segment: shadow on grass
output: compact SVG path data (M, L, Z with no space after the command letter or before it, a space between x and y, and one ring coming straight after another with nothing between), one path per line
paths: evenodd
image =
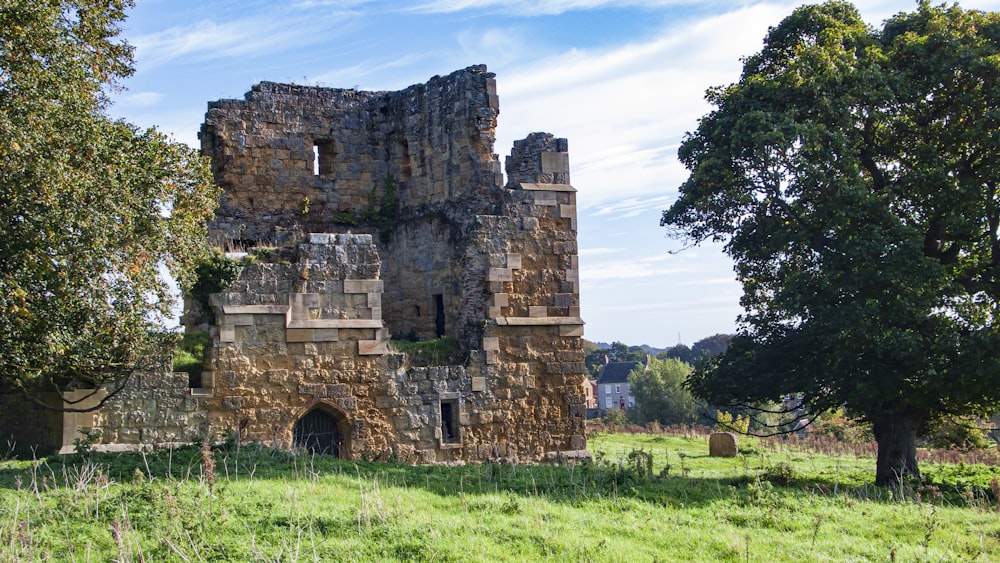
M218 483L268 480L317 482L330 479L350 484L377 482L382 487L418 488L442 496L504 494L541 498L551 502L572 504L617 499L674 507L706 506L724 499L755 504L779 495L785 503L809 495L852 498L876 502L925 501L962 506L977 502L988 505L997 503L989 482L1000 477L1000 468L983 466L946 466L926 468L923 482L908 479L891 488L876 487L856 474L817 475L797 473L793 464L779 463L767 467L733 466L712 472L719 476L692 475L690 467L653 473L652 464L644 465L637 458L602 459L572 464L521 465L505 463L470 464L457 466L414 466L395 461L375 462L341 460L329 456L304 454L249 445L241 448L225 447L212 450L214 479ZM0 488L29 491L85 487L99 477L111 482L205 480L203 453L196 446L145 453L109 453L47 457L34 462L0 462ZM684 460L693 467L709 455L684 455Z

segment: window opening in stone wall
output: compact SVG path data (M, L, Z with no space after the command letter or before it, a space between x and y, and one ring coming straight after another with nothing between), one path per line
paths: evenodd
M329 176L333 174L334 160L334 144L330 141L318 140L314 142L313 149L314 160L313 161L313 173L317 176Z
M436 337L442 337L445 333L445 312L443 295L439 294L434 295L436 312L435 319Z
M399 174L401 180L409 180L412 176L412 168L410 162L410 158L407 141L404 139L396 142L395 150L399 165Z
M460 442L458 423L458 404L457 400L443 400L441 403L441 411L440 415L441 425L441 439L443 443L450 443L452 444Z
M313 454L321 454L339 456L340 446L340 438L336 420L324 411L318 409L314 409L300 419L293 428L293 443L295 448L302 448Z
M203 380L201 370L193 371L188 372L188 389L199 389L203 387Z

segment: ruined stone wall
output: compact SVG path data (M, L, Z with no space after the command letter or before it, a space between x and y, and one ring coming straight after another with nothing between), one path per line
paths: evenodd
M529 428L543 442L556 443L561 450L581 450L585 448L585 399L581 389L585 378L584 354L582 346L583 322L580 315L578 262L576 240L576 190L569 185L568 141L543 133L534 133L516 142L506 162L508 195L504 216L512 218L518 227L509 231L506 256L492 255L493 264L489 272L491 303L488 314L492 322L484 347L500 378L507 379L510 407L503 412L528 414L520 426Z
M475 66L396 92L372 92L264 83L254 86L244 99L211 102L201 134L203 152L212 158L216 177L226 192L216 219L209 225L212 242L221 247L254 245L258 240L287 245L308 232L340 232L346 230L374 234L385 266L382 273L390 298L384 319L390 334L428 338L446 334L460 340L473 323L463 313L471 303L482 303L484 291L463 281L478 258L465 256L466 239L478 214L497 214L503 197L499 159L492 151L499 104L494 77L484 66ZM313 146L318 154L319 174L314 174Z
M337 419L345 439L345 456L364 451L385 452L392 439L388 415L374 406L374 398L385 383L388 362L380 357L386 353L382 335L380 261L370 235L314 234L299 247L294 263L252 263L226 291L211 298L217 315L217 335L204 378L206 388L213 393L208 403L212 430L238 429L240 436L280 447L290 447L294 422L319 405Z
M442 216L431 216L418 221L401 222L393 231L392 239L380 245L380 254L384 256L382 274L386 284L383 312L385 322L390 334L396 337L414 337L424 340L446 335L458 338L461 331L455 321L459 317L463 304L463 289L459 280L464 269L465 227ZM445 318L439 327L439 314Z
M109 445L119 446L123 449L133 449L144 446L157 446L195 443L209 435L207 424L207 398L193 393L188 386L188 373L174 373L165 365L163 370L155 373L142 373L134 375L121 391L107 401L102 409L94 412L71 415L78 418L72 428L96 429L101 431L99 443L105 446L97 449L108 449ZM73 443L64 439L64 451Z
M335 436L341 457L392 455L413 462L483 461L493 459L537 460L556 453L585 454L584 372L577 258L575 189L569 184L567 141L538 132L516 143L507 162L508 183L504 186L493 144L498 105L493 76L479 65L396 92L368 92L266 83L255 85L243 100L212 102L200 135L224 194L217 218L210 225L210 241L221 246L259 245L255 257L229 287L210 298L211 343L200 389L188 389L184 375L142 376L93 416L62 425L101 428L107 445L167 443L230 435L279 447L311 446L305 429ZM391 334L430 339L441 333L459 342L458 359L452 365L416 366L392 348Z
M216 219L210 226L212 242L274 240L278 231L290 229L305 232L332 232L332 226L351 225L384 194L387 177L395 184L403 208L412 209L463 199L467 205L500 188L502 178L498 160L492 152L498 107L494 76L479 65L396 92L375 92L269 83L256 84L243 100L212 101L200 134L203 152L212 159L215 175L225 192ZM318 155L318 174L313 166Z
M73 453L76 449L75 442L84 438L84 433L95 431L93 448L100 451L121 451L192 443L210 435L207 423L207 398L188 387L188 373L172 373L165 362L161 369L133 374L121 389L108 399L109 389L76 389L63 392L61 397L54 393L40 395L49 406L63 403L64 411L46 409L7 389L0 389L0 448L4 448L7 440L12 439L19 455L47 455L51 453ZM101 408L93 409L106 399Z
M242 434L282 446L293 440L293 427L310 409L321 408L339 421L347 455L392 453L404 459L423 462L509 458L536 460L551 452L585 450L584 373L577 265L575 191L569 183L567 140L538 132L516 143L507 161L508 183L503 188L492 140L498 108L493 77L482 67L472 67L395 93L373 93L267 84L255 86L244 101L211 103L201 137L226 193L223 209L211 227L216 239L289 241L306 236L293 231L353 229L371 234L370 240L329 235L331 247L302 245L339 260L298 257L292 264L260 263L251 266L238 282L215 299L219 336L210 375L214 427L239 427ZM414 367L385 347L389 334L430 339L442 334L456 338L466 359L462 365ZM269 153L269 148L284 143L303 147L318 144L320 174L314 177L306 153ZM292 328L292 318L342 324L316 325L308 334ZM346 290L347 282L360 279L375 288L364 296ZM348 318L372 323L348 327ZM387 210L388 195L399 199Z

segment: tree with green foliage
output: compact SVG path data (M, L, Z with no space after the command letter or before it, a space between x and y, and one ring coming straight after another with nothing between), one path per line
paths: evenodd
M689 346L680 343L655 355L655 358L663 360L664 359L673 358L689 364L694 364L695 356Z
M733 335L725 334L717 334L702 339L696 342L690 347L683 344L678 344L656 355L658 359L674 358L695 366L699 365L704 361L724 353Z
M714 357L723 354L726 350L732 337L730 334L715 334L695 342L692 346L691 351L694 356L700 360Z
M597 378L607 361L614 362L625 362L634 361L645 363L647 353L641 346L629 346L619 341L615 341L607 348L598 348L595 346L585 355L585 366L593 378Z
M68 388L107 388L111 397L132 373L168 362L176 337L165 330L163 320L175 302L162 271L168 271L184 287L191 286L194 263L205 253L206 225L219 197L207 165L196 152L152 129L143 131L105 115L110 90L133 71L132 47L117 36L130 0L67 0L39 2L3 2L0 12L0 250L0 381L24 391L33 401ZM63 409L62 401L44 406ZM79 410L79 403L65 408Z
M685 381L692 370L691 366L679 360L673 359L658 360L651 359L649 369L645 369L644 365L639 366L629 374L629 390L631 395L635 397L636 404L631 413L637 423L646 424L655 421L665 425L678 424L689 424L697 421L699 403L685 386Z
M719 406L763 404L785 393L802 392L812 414L841 407L871 423L878 448L876 483L888 484L907 474L918 475L915 440L921 428L947 417L990 414L1000 403L1000 163L1000 14L920 3L915 12L895 15L877 31L866 25L851 4L835 1L799 8L768 33L762 51L746 59L739 83L710 90L707 97L715 107L684 140L678 155L690 172L677 201L664 213L660 224L694 244L707 240L724 242L744 289L739 331L722 357L691 376L692 391Z

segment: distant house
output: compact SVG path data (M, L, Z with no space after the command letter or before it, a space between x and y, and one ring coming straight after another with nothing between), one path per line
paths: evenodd
M635 398L630 394L628 378L630 372L642 364L636 360L627 362L607 362L601 371L597 380L597 390L596 397L598 410L603 415L613 409L623 410L635 407Z
M596 381L587 378L583 384L586 408L589 410L597 409L596 391L597 387Z

